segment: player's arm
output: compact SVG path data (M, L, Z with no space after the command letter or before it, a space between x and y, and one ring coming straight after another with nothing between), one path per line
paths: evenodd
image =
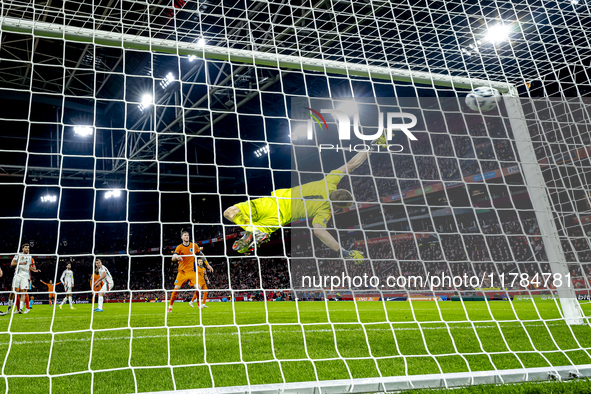
M201 249L199 253L199 256L203 258L204 262L205 266L206 264L207 269L209 272L213 272L213 268L208 262L206 257L205 256L202 251L204 249Z
M106 279L106 273L104 272L102 272L99 277L94 283L95 287L96 285L96 284L103 280L105 277Z
M18 263L16 256L15 256L11 262L11 266L16 266Z
M172 261L174 262L175 261L180 261L184 258L183 257L175 252L172 257Z
M359 152L350 160L347 163L340 167L335 170L338 171L348 174L350 173L360 166L369 156L370 152Z
M43 282L45 281L40 280L41 283L47 286L50 284Z
M176 248L174 253L172 257L172 261L180 261L184 258L179 254L181 250L181 245L179 244Z
M38 270L35 265L34 262L31 266L31 271L37 273L42 271L40 270Z
M360 262L364 260L364 256L361 252L354 250L349 250L342 248L338 242L326 229L322 224L318 223L314 223L313 226L314 235L320 239L324 244L334 251L338 252L340 251L345 259L352 259Z
M209 281L208 275L206 274L204 274L204 278L207 284L211 283Z
M324 244L334 251L338 252L340 249L340 245L331 234L327 231L325 227L318 223L314 223L313 226L314 235L320 239Z
M62 283L63 282L59 282L54 285L56 286Z

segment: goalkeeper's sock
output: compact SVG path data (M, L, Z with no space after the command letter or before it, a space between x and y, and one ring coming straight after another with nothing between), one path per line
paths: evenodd
M171 306L173 305L175 300L176 300L178 292L177 291L173 291L172 296L171 294L170 305Z
M98 309L103 309L103 303L104 297L100 296L99 295L98 302Z

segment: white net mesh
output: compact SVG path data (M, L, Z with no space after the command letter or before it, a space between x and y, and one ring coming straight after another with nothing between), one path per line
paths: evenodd
M328 388L358 392L414 387L546 379L549 375L590 374L588 307L591 248L589 93L589 15L587 3L438 2L403 4L388 1L250 2L140 2L104 0L89 2L2 2L0 18L0 153L2 300L7 303L13 286L11 262L26 241L41 273L32 273L32 312L22 317L13 309L0 322L3 385L15 393L33 385L43 392L138 392L235 387L234 391ZM357 111L362 134L375 134L380 116L388 128L388 112L415 115L414 142L398 128L389 142L395 152L373 152L337 184L351 193L356 204L343 210L331 205L325 222L277 204L247 215L258 229L272 212L282 220L282 228L271 233L268 242L243 255L231 249L248 225L223 217L227 209L248 200L257 210L272 192L320 180L366 148L354 132L350 141L339 140L340 120L326 111L341 111L354 127ZM197 293L196 301L208 298L203 310L186 305L196 292L189 286L178 292L172 313L166 313L177 277L177 264L170 261L184 228L201 248L211 266L207 294ZM57 283L69 262L74 273L73 307L46 306L53 291L43 283ZM505 95L496 108L483 114L467 108L465 94L479 86L494 87ZM101 313L90 285L98 257L114 277ZM341 257L313 223L322 225L340 248L365 254L361 265ZM304 194L305 201L328 201L328 196ZM56 286L58 304L66 297L61 284Z

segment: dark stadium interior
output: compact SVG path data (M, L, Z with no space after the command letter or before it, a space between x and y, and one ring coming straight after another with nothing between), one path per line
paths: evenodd
M325 97L395 97L400 108L418 115L417 140L410 143L401 132L393 140L406 148L400 155L375 154L340 185L352 191L360 209L337 212L328 227L338 228L341 240L364 251L379 273L464 272L548 272L547 257L521 171L511 128L503 108L486 116L470 113L460 99L467 92L402 82L391 83L306 71L274 68L109 47L3 32L0 48L0 192L0 250L4 272L9 272L10 259L22 242L30 242L42 273L33 275L34 281L58 278L66 261L76 261L76 281L86 290L94 254L102 256L116 279L116 290L154 290L171 288L175 269L169 257L179 240L179 230L191 228L194 241L208 241L204 251L215 269L210 289L227 290L286 289L292 288L286 257L297 258L315 257L327 267L345 264L305 229L286 229L273 235L271 243L259 251L260 259L236 254L230 247L240 229L222 218L223 209L246 199L269 195L273 189L290 187L293 156L300 166L318 157L290 144L288 117L291 97L307 95L313 105L322 106ZM591 215L587 191L591 181L591 165L588 157L575 159L578 167L547 167L542 173L552 190L551 199L562 214L557 220L567 258L578 278L591 274L591 222L582 223L580 218ZM501 64L483 64L501 59L509 82L518 82L532 73L548 75L547 80L537 80L529 91L518 85L523 98L571 91L585 97L583 105L589 106L589 76L579 63L557 69L553 59L527 59L516 65L509 57L525 49L517 44L468 63L472 77L499 75ZM570 152L566 143L582 146L591 145L590 130L564 130L543 113L540 122L529 124L539 161ZM222 45L223 29L234 29L228 37L233 48L246 49L268 45L261 21L251 42L243 38L241 24L223 28L215 18L200 21L211 45ZM248 3L250 12L264 4L227 1L182 2L182 25L175 27L178 35L192 30L197 24L191 19L196 7L230 18ZM427 53L391 54L388 65L413 63L405 57L430 57L429 71L438 71L446 64L452 74L463 59L456 49L443 58L432 43L425 46ZM151 5L151 16L160 29L153 35L165 38L171 34L170 8ZM89 22L82 18L91 2L62 3L73 16L70 26L87 27ZM354 54L370 42L377 30L387 31L389 26L371 27L363 18L358 27L368 42L348 44L347 51ZM343 153L331 152L322 158L323 168L332 169L344 164ZM104 27L122 12L105 8L106 0L100 0L94 6L104 10ZM124 17L142 20L141 6L128 2ZM391 12L403 22L412 17L401 8L372 10L376 14ZM297 43L289 28L281 37L286 54ZM366 2L335 2L344 10L359 6L359 13L369 12ZM46 21L60 20L60 1L47 8ZM74 126L91 125L96 133L85 139L74 133ZM142 92L154 92L154 104L144 110L139 108ZM30 12L16 4L5 9L6 16L21 17ZM317 39L300 35L301 51L312 51ZM468 14L448 22L459 29L477 16ZM50 194L59 196L56 204L40 203L41 197ZM268 143L269 155L259 158L252 153ZM452 46L452 36L439 34L440 45ZM400 40L413 39L412 31L399 28ZM301 173L302 180L317 180L319 172ZM121 198L105 198L111 189L122 189ZM1 290L9 290L10 274L0 279ZM551 53L561 44L548 40L545 51ZM279 18L286 18L289 8L274 9ZM161 88L168 72L175 73L173 81ZM319 6L316 19L330 25ZM534 34L524 19L522 35ZM415 21L430 17L426 11L414 15ZM141 25L130 34L150 34ZM448 7L446 2L433 2L428 7ZM317 40L331 46L328 33ZM301 9L303 25L310 22ZM563 53L565 65L572 56ZM328 142L327 132L318 142ZM123 291L113 297L129 297ZM353 271L368 268L350 266Z

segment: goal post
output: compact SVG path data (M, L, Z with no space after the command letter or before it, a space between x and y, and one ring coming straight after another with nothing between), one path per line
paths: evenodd
M521 164L528 186L532 204L538 218L541 234L545 244L549 262L552 272L562 278L569 278L569 273L566 258L560 242L559 232L555 222L556 218L552 215L553 209L549 200L545 181L542 174L539 161L535 153L532 138L527 126L523 109L524 103L530 103L534 109L537 101L547 103L547 100L537 99L528 100L510 96L505 98L508 115L515 138L515 142L520 156ZM586 324L583 312L579 304L574 287L570 281L561 281L561 285L556 286L556 292L561 304L564 317L568 325L581 325Z

